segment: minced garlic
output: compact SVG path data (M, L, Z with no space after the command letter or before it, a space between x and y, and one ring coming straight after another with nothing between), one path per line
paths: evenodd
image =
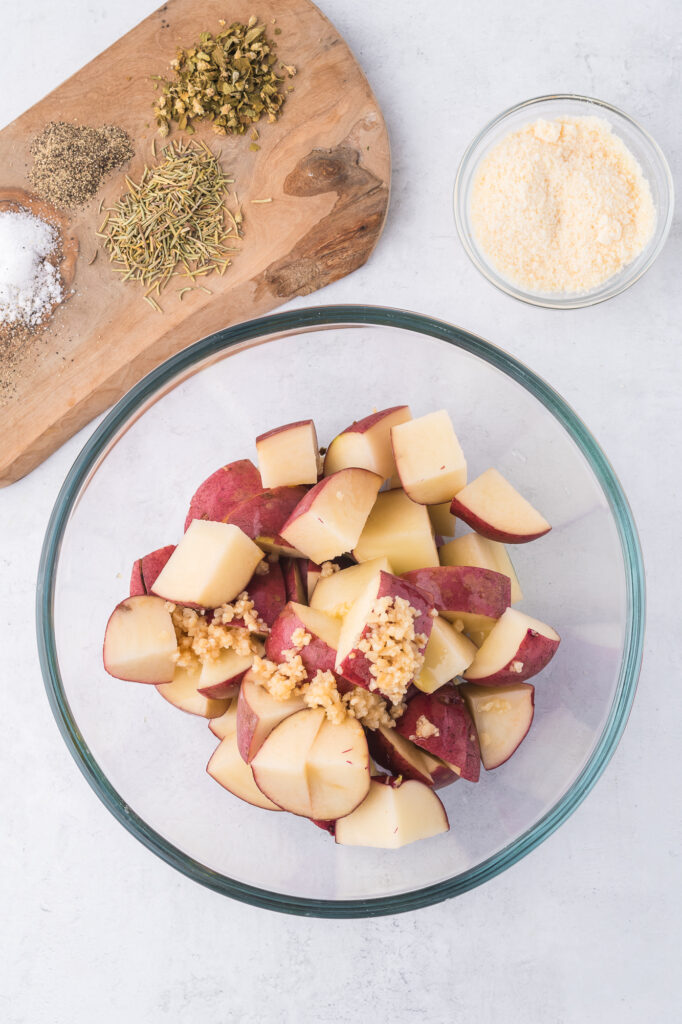
M276 701L284 701L293 696L300 694L302 685L306 682L308 674L300 655L292 651L285 652L286 660L280 663L276 663L259 656L254 657L252 667L254 681L265 689Z
M294 649L299 650L299 651L310 644L312 639L311 634L307 633L303 627L298 627L292 632L291 639L291 643Z
M412 680L419 674L424 662L423 650L428 639L422 634L415 634L414 623L420 613L410 605L405 598L386 596L376 600L367 622L368 629L356 646L371 663L370 671L373 679L370 685L370 690L378 690L395 705L401 702Z
M479 704L477 710L483 713L501 713L511 710L511 705L509 701L503 698L491 698L483 703Z
M440 732L439 728L424 715L422 715L417 719L415 735L417 739L426 739L439 736Z
M633 154L602 117L587 116L534 121L504 137L483 160L473 185L470 206L471 223L478 244L498 273L528 292L582 293L595 289L640 255L654 232L656 213L650 188Z
M320 574L321 578L327 578L340 570L340 566L335 563L331 561L324 561L321 566L321 572Z
M306 706L311 708L318 707L324 708L328 720L335 724L340 724L347 718L347 709L338 691L334 674L330 671L324 671L318 670L308 685L302 688L302 696Z
M210 622L205 614L194 609L167 603L176 633L178 649L174 656L175 663L181 668L192 668L217 659L224 650L233 649L239 656L262 655L264 651L263 645L254 633L268 630L255 614L252 603L244 593L233 606L223 606L225 621L218 615L219 609L215 613L216 617ZM232 627L228 624L234 619L244 620L246 627Z

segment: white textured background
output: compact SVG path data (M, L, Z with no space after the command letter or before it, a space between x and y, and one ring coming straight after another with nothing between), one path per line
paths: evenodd
M450 193L459 155L480 126L509 104L545 92L577 90L609 100L640 119L664 148L679 184L682 8L676 0L516 0L429 0L322 0L322 5L357 54L384 109L393 142L393 199L385 233L369 265L306 302L362 302L403 306L453 321L503 346L549 380L585 420L609 455L629 495L640 528L648 574L649 625L639 694L623 741L595 791L561 830L511 871L455 901L405 916L369 921L322 922L266 914L202 890L152 856L114 821L85 783L58 735L42 689L33 629L34 586L42 535L61 480L90 430L86 430L23 481L0 493L0 621L2 628L0 837L0 1020L5 1024L163 1024L236 1024L467 1021L483 1024L671 1024L682 1019L680 973L682 657L680 651L680 467L682 460L680 228L677 218L669 243L653 270L624 296L592 309L557 314L520 305L491 288L469 264L454 234ZM0 64L0 123L7 123L152 10L154 1L2 0L3 42Z

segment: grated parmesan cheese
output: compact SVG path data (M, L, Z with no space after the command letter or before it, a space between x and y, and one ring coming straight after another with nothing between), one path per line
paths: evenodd
M471 223L478 245L496 270L514 284L528 291L578 293L589 291L604 283L639 255L653 235L656 215L650 187L633 155L620 138L614 135L608 122L599 117L566 117L551 121L539 120L507 135L484 159L473 184L470 208Z

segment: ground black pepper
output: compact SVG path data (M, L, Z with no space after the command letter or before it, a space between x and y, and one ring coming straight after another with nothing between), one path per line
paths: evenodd
M41 197L57 206L71 208L83 205L97 193L106 175L129 160L135 152L130 138L122 128L114 125L105 125L99 128L60 122L50 122L33 141L31 148L34 160L29 176L36 191Z

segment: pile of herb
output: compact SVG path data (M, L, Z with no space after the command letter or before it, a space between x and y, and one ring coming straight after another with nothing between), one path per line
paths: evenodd
M154 106L156 121L162 135L168 135L172 122L176 122L180 130L192 133L191 121L201 118L209 119L215 132L222 135L243 134L247 128L266 115L270 121L276 121L286 95L282 85L286 75L278 75L275 69L276 62L275 45L265 36L265 28L254 15L247 24L236 22L215 36L208 32L202 33L198 43L187 49L179 49L175 60L170 63L176 77L172 82L156 77L161 86L161 94ZM295 67L280 64L280 69L291 77L296 73Z
M130 136L121 128L114 125L106 125L98 128L61 122L50 122L30 145L34 161L29 177L37 193L43 198L57 206L72 208L82 205L91 199L99 189L105 176L131 158L134 152Z
M205 144L192 141L185 143L172 143L164 148L161 160L150 168L146 166L138 184L127 177L128 192L111 208L107 209L105 219L98 233L123 280L140 280L146 287L145 299L156 309L160 308L151 293L160 294L173 276L181 276L194 282L217 269L222 275L230 263L229 255L239 251L229 243L241 238L242 214L237 204L234 213L227 208L228 186L234 182L222 170L215 156Z

